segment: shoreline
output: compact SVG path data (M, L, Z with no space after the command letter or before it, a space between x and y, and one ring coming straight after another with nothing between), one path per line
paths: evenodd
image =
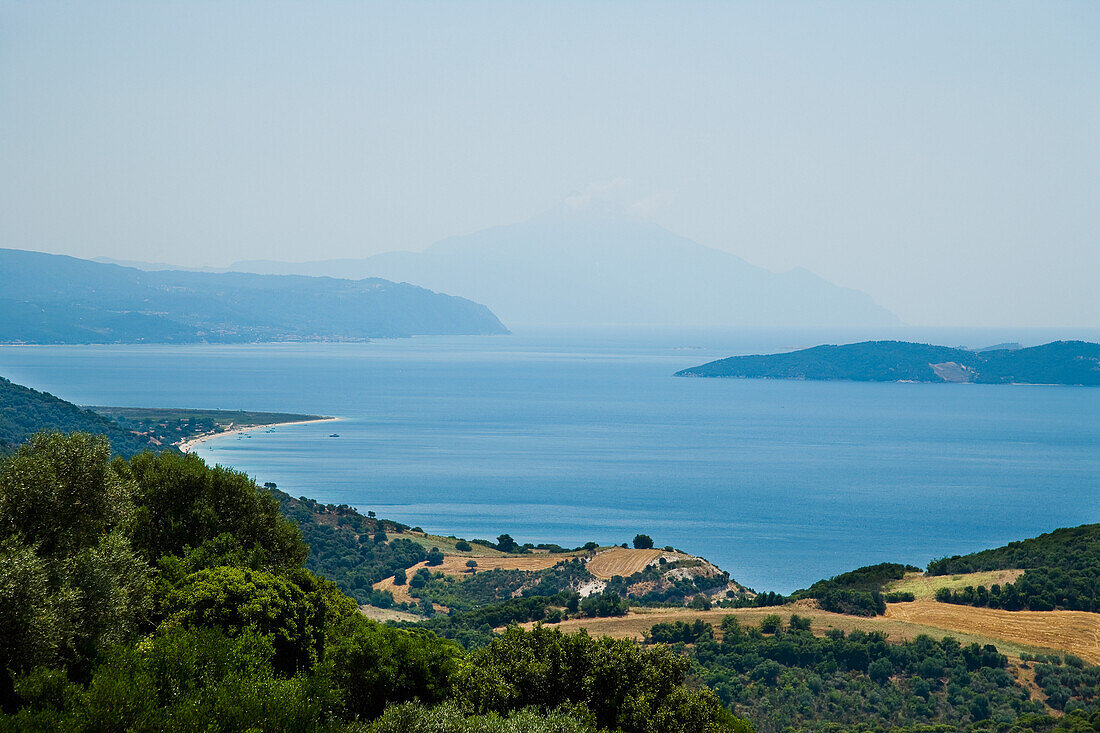
M316 419L287 421L245 426L188 438L174 445L183 453L190 453L195 448L203 443L215 438L235 434L242 434L256 430L284 425L296 425L340 421L340 417L324 417Z

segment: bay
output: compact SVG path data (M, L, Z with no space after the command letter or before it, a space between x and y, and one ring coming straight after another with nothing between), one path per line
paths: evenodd
M296 411L339 416L341 422L294 426L212 439L196 450L207 461L233 466L293 494L354 506L434 532L489 539L505 531L521 542L628 543L636 532L711 560L752 588L785 592L857 566L886 560L924 565L934 557L977 550L1064 526L1100 521L1100 388L679 379L673 371L724 356L851 340L863 334L675 332L541 332L498 337L434 337L355 344L0 347L0 375L82 404ZM1014 339L998 332L906 334L939 343L981 345ZM1037 342L1059 334L1033 334Z

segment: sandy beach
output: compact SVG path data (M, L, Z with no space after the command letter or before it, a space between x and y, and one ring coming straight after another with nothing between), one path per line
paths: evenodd
M325 422L335 422L341 419L337 417L326 417L317 419L279 422L256 425L252 425L191 437L177 444L178 449L184 452L189 452L197 446L213 438L234 434L242 434L252 431L284 425L295 425Z

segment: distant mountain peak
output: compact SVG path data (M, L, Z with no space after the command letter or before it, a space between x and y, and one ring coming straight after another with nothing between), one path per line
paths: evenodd
M709 247L671 232L613 200L578 194L529 219L440 240L421 251L391 251L363 258L295 263L260 261L234 263L229 270L273 274L295 274L360 279L374 276L458 295L485 304L509 325L788 327L869 327L899 325L901 321L862 292L838 286L799 266L780 274L752 264L730 252Z

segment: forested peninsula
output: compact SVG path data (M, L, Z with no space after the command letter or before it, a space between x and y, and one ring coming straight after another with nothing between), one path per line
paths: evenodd
M114 453L127 458L143 451L175 450L185 442L232 430L323 419L324 416L256 411L110 407L102 406L82 407L48 393L17 384L0 376L0 457L12 453L35 433L45 430L68 432L79 431L103 435L109 439Z
M232 343L285 341L352 341L420 335L469 335L509 333L489 308L467 299L377 278L350 280L325 277L271 276L229 272L147 271L64 256L0 248L0 343L70 344L141 343Z
M896 341L869 341L844 345L826 345L785 353L729 357L679 371L677 377L707 377L890 382L1078 385L1100 386L1100 344L1082 341L1059 341L1028 348L998 348L978 350Z

